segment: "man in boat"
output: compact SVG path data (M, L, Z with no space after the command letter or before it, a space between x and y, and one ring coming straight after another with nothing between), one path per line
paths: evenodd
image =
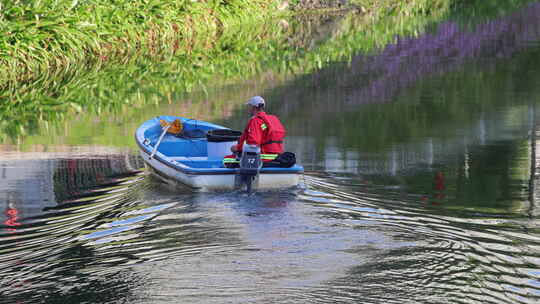
M278 117L274 115L265 114L265 100L260 96L254 96L247 101L248 110L251 117L246 126L237 144L232 146L230 151L235 154L226 156L223 162L226 167L237 167L239 162L237 155L241 155L242 149L244 144L255 145L261 148L261 158L264 163L270 164L280 154L284 152L283 146L283 142L286 132Z

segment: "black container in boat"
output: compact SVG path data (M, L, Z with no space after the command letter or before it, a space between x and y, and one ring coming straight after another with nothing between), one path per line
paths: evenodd
M208 141L211 142L226 142L237 141L240 137L242 133L243 132L227 129L215 129L207 132L206 136Z

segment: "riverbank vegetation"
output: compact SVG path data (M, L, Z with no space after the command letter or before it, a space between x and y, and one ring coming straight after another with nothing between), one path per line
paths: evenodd
M169 102L175 98L174 94L204 89L207 81L245 79L262 71L299 71L306 73L331 61L338 60L359 49L372 48L377 39L373 36L369 42L350 40L359 27L380 23L375 16L370 15L365 19L351 15L331 25L328 32L324 32L331 17L324 15L301 17L299 22L288 19L276 20L278 2L233 0L234 1L178 2L117 1L113 7L108 1L42 1L29 4L25 0L3 5L0 26L8 35L0 37L0 93L1 135L5 140L48 128L49 124L64 120L67 112L106 113L130 104ZM378 33L387 39L406 32L395 27Z
M6 33L0 36L0 90L10 92L17 90L22 86L35 82L45 85L59 77L73 73L80 68L99 68L112 63L121 63L126 64L141 57L151 57L157 60L174 55L183 47L185 51L191 51L200 40L200 36L219 36L224 27L261 18L276 11L278 1L259 0L201 1L145 1L119 0L114 2L102 0L91 1L63 0L23 1L16 0L0 3L0 32ZM0 98L7 98L5 92Z
M13 99L13 93L25 89L28 85L45 86L61 82L66 77L80 69L98 69L115 63L128 64L140 58L150 58L156 61L162 61L175 56L196 53L202 49L213 48L225 29L232 26L251 24L283 14L283 9L302 10L324 7L354 9L373 19L378 19L388 16L417 16L422 15L439 16L447 13L451 7L466 8L474 14L484 14L488 11L500 11L527 1L521 0L504 1L503 8L498 0L496 4L472 4L459 0L422 0L406 1L384 0L294 0L290 1L244 0L168 1L121 0L113 2L102 0L91 1L81 0L54 0L31 1L15 0L0 2L0 32L6 34L0 36L0 100Z
M452 0L437 0L429 11L423 8L425 0L403 2L400 8L395 8L395 1L351 1L349 7L357 7L356 12L335 17L321 12L315 15L294 12L304 17L286 18L289 14L278 9L282 2L261 0L251 1L238 0L224 1L115 1L115 7L106 7L111 1L39 1L29 5L25 0L2 5L0 27L9 34L0 38L0 80L0 142L19 142L21 137L40 133L48 134L67 129L79 131L69 136L77 137L84 127L66 128L63 122L69 117L113 116L124 121L133 121L133 115L148 104L173 103L189 91L205 91L208 83L226 85L248 80L262 73L272 74L273 83L265 86L277 85L276 78L289 78L310 73L333 62L350 60L354 54L373 52L402 36L416 35L450 14ZM220 115L224 100L213 100L214 115ZM230 99L241 99L243 94L239 93Z
M344 1L295 1L289 6L282 5L287 1L250 0L166 1L120 0L113 3L109 1L59 0L28 1L17 0L0 3L0 32L6 33L0 37L0 83L1 99L8 98L9 93L34 82L45 86L82 68L100 68L113 63L128 64L138 58L145 57L159 61L186 52L196 51L197 44L204 43L206 48L211 48L213 40L219 39L225 28L239 24L248 24L261 19L268 19L281 14L279 8L312 8L318 5L332 6L336 4L347 3L349 8L361 8L365 14L382 15L392 12L409 15L424 11L429 7L432 12L439 11L451 0L416 0L411 2L362 0Z

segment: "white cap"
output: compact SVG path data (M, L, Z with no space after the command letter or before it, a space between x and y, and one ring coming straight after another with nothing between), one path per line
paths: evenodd
M246 105L250 105L256 107L260 106L261 105L265 105L265 103L264 99L260 96L253 96L255 97L251 97L246 103Z

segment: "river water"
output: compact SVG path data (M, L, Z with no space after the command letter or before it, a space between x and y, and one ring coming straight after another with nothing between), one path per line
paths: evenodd
M344 62L336 62L309 73L282 76L262 75L223 86L209 87L206 93L195 92L139 109L139 114L129 121L94 114L68 119L66 130L53 136L33 137L20 144L4 144L0 153L0 220L0 303L453 303L538 303L540 299L540 211L539 207L540 63L540 3L533 3L484 18L445 18L412 36L401 36L373 53L356 53ZM247 119L241 104L246 97L260 93L269 101L269 112L278 114L288 129L287 150L294 151L306 170L300 186L293 191L258 192L250 196L240 193L185 193L164 187L147 175L131 141L135 126L154 115L183 113L240 129ZM70 142L68 130L79 126L76 121L94 121L94 126L84 134L85 144ZM212 100L234 100L234 105L213 105Z

